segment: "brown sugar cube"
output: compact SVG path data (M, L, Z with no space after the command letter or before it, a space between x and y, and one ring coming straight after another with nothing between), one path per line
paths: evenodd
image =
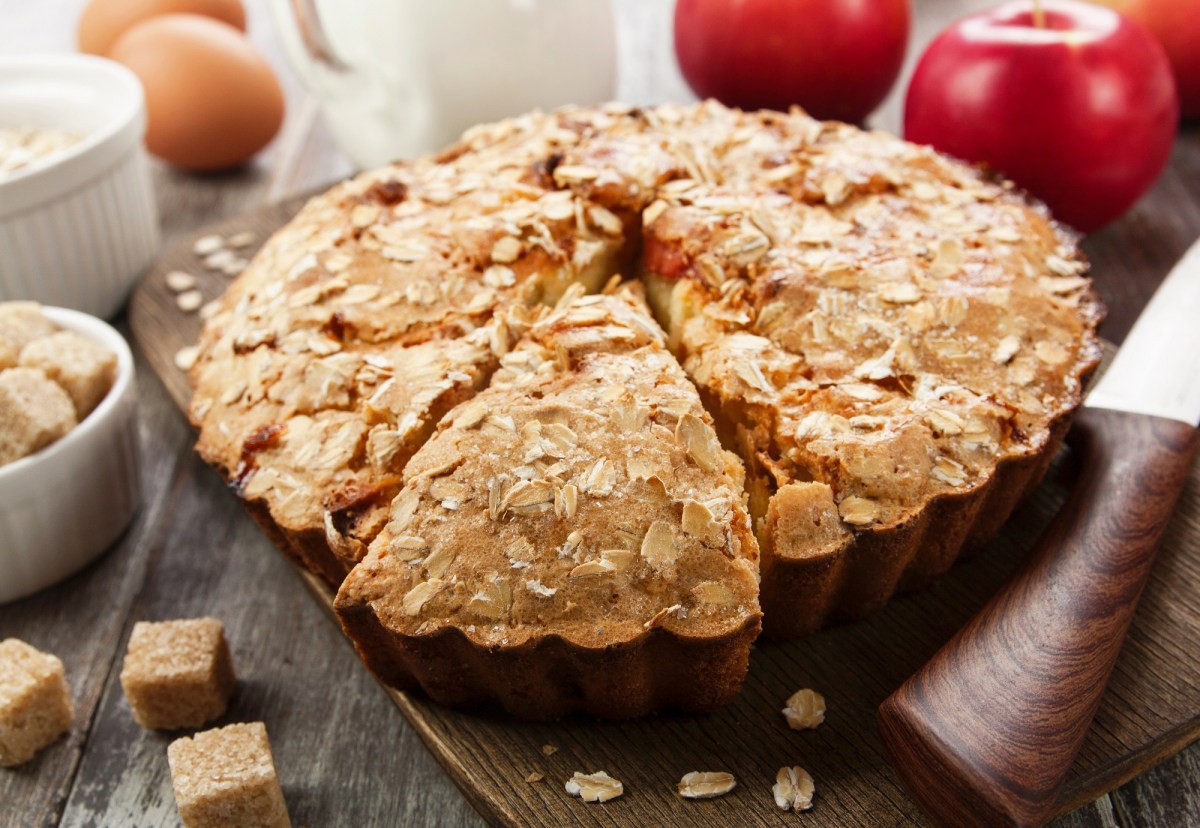
M74 404L64 390L38 370L27 368L11 368L0 371L0 467L37 451L65 435L77 423Z
M40 369L49 378L63 387L73 401L78 419L82 421L105 397L115 381L118 360L113 352L72 331L60 331L30 342L21 352L18 361L21 366Z
M25 762L69 730L74 711L61 660L55 656L41 652L20 640L11 638L0 642L0 766L14 766Z
M0 302L0 370L17 366L19 355L24 346L36 339L53 333L58 330L58 326L43 314L38 303L26 301Z
M154 729L174 729L200 726L222 715L225 711L236 682L230 653L221 622L214 617L160 622L137 622L130 638L120 680L136 721L144 727Z
M286 805L274 766L267 732L263 722L228 725L176 740L168 747L168 758L177 806L184 828L235 828L240 826L270 828L290 826Z

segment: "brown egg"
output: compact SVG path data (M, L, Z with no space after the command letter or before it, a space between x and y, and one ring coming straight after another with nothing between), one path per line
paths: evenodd
M109 56L134 71L145 88L148 121L146 145L150 152L179 167L200 171L224 169L242 163L266 145L278 131L284 116L284 97L278 81L269 64L233 26L198 15L162 15L145 21L128 30L115 44Z
M91 0L85 8L80 18L77 32L79 48L82 52L107 56L112 46L126 30L145 19L163 14L180 13L198 14L220 20L245 32L246 14L241 0Z

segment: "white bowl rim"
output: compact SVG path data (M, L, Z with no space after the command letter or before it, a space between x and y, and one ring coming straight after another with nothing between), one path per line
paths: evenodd
M88 54L65 53L0 57L0 73L15 71L26 77L36 76L38 72L77 72L79 85L87 86L89 76L103 75L126 90L113 103L111 114L102 126L91 131L79 142L36 161L0 179L0 192L5 196L0 215L12 214L54 199L103 173L128 150L127 144L138 145L145 130L144 92L140 81L134 73L115 61ZM76 168L62 177L54 174L64 166ZM94 159L80 161L85 155L95 155Z
M112 386L100 404L63 437L38 451L0 467L0 483L10 483L13 478L33 469L41 462L73 451L76 444L87 438L89 432L101 427L101 422L111 418L134 381L134 364L131 350L123 336L106 322L83 312L51 306L42 306L41 310L50 319L64 329L79 333L116 353L117 359L117 374Z

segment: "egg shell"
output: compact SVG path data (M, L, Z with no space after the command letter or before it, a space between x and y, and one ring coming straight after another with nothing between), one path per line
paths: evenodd
M220 20L242 31L246 30L246 13L241 0L91 0L85 8L80 18L77 30L78 45L81 51L107 57L111 48L123 33L143 20L164 14L181 13L197 14Z
M285 105L282 89L270 65L233 26L198 15L165 15L148 19L126 32L113 47L111 57L131 69L140 79L145 89L148 119L146 146L151 153L183 169L202 171L226 169L247 161L273 138L282 123Z

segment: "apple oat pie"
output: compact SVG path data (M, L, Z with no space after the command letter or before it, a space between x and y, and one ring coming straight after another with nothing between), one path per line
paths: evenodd
M1043 475L1100 353L1095 329L1103 315L1072 237L1008 183L898 138L790 113L744 113L709 102L690 106L574 108L477 127L443 153L363 174L312 200L235 281L206 327L192 374L200 454L223 473L276 543L340 591L335 607L366 663L386 681L458 706L497 705L519 715L545 717L578 711L621 718L663 708L710 709L736 693L759 622L777 637L809 632L832 620L858 617L947 570L963 548L990 536Z

